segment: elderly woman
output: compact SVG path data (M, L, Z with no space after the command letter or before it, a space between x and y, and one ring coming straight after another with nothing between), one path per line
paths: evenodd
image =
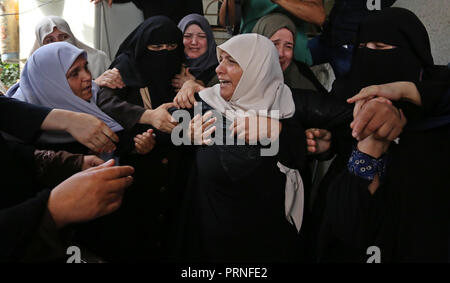
M218 64L216 52L216 45L213 33L208 21L203 16L196 14L190 14L183 18L178 25L183 34L183 41L185 57L185 68L183 68L182 73L175 76L171 83L177 91L180 89L187 80L193 80L204 86L211 86L217 83L217 79L215 69Z
M124 139L129 133L122 135L126 132L122 126L109 116L100 110L96 104L98 87L92 80L91 74L88 68L87 53L71 44L61 42L42 47L34 52L25 66L20 81L9 90L6 96L37 105L90 114L100 119L114 131L120 134ZM65 149L71 151L83 152L88 150L76 142L70 135L59 132L44 132L38 141L41 147L51 146L56 149ZM148 132L136 137L135 143L137 152L145 154L152 149L153 139ZM131 151L129 146L124 147L125 139L120 147Z
M41 46L55 42L67 42L77 47L86 51L89 64L92 75L97 85L102 86L107 86L113 88L121 88L125 86L121 78L119 71L116 69L109 70L110 60L104 52L93 48L78 40L72 32L68 24L63 18L56 16L47 16L38 23L35 28L36 38L31 54Z
M307 231L303 224L304 187L299 171L302 166L300 160L294 157L302 155L302 139L298 137L299 145L294 142L292 147L281 146L280 151L271 156L262 156L260 144L235 145L236 139L232 145L218 142L210 146L200 146L195 148L193 169L188 189L181 227L182 243L182 256L184 260L231 261L294 261L305 257L306 253L302 244L302 238L306 237ZM242 118L244 110L267 111L271 114L262 114L261 120L271 119L271 123L277 124L282 120L282 135L301 136L302 131L292 118L295 111L291 90L284 84L281 67L278 62L278 53L270 40L257 34L238 35L217 48L220 63L216 70L220 83L199 93L199 98L204 112L215 109L224 122L204 132L205 136L216 129L215 137L222 136L226 140L233 131L232 126L234 119ZM198 115L191 122L187 134L198 142L198 136L189 134L208 127L214 120L201 122ZM277 132L272 130L269 135L274 143L278 140ZM273 111L278 111L279 115L271 116Z

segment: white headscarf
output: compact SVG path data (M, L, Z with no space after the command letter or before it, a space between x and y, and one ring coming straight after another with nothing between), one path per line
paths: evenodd
M78 40L73 34L67 22L63 18L56 16L47 16L40 21L36 26L35 30L36 36L36 40L32 49L30 55L36 50L40 47L44 45L43 42L46 36L53 32L55 27L62 32L67 33L70 37L66 42L86 51L88 56L89 68L91 72L94 79L100 76L104 72L108 69L111 62L107 55L103 51L92 48Z
M11 97L32 104L90 114L98 118L104 122L115 132L123 130L122 126L104 112L96 105L98 86L92 81L92 97L90 101L86 101L74 94L67 80L66 75L67 72L79 56L86 58L86 52L66 42L58 42L46 45L40 48L33 53L25 65L19 82L10 88L6 94L7 97ZM55 131L47 131L40 137L39 142L44 143L66 143L75 141L73 137L66 133Z
M245 111L252 110L258 111L261 110L278 110L280 115L279 119L288 118L294 116L295 108L292 93L289 87L284 84L283 72L279 63L279 55L273 43L264 36L256 34L244 34L233 37L217 48L218 59L223 51L227 52L239 64L243 71L242 76L230 100L226 101L220 96L220 85L218 84L199 93L200 97L207 103L230 119L234 119L235 115L234 111L239 110Z
M232 38L217 48L218 59L224 50L239 64L243 71L242 76L229 102L224 100L220 94L220 85L218 84L211 88L205 89L199 93L200 97L213 108L221 113L231 120L240 115L238 110L246 111L253 110L258 112L260 110L267 110L268 117L271 110L279 110L279 117L270 117L277 119L289 118L293 116L295 111L295 107L290 88L284 84L283 72L279 63L279 55L273 43L267 38L258 34L242 34ZM304 202L304 188L302 179L298 170L291 169L278 162L278 166L281 172L286 175L285 196L285 215L287 220L296 227L297 231L300 231L303 218Z

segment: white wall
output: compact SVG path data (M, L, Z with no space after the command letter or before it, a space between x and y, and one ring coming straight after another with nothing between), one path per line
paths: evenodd
M69 24L75 36L81 41L91 46L94 46L95 32L95 6L87 0L19 0L19 10L20 14L19 19L20 45L20 57L22 61L27 58L35 40L35 25L45 16L54 15L63 17Z

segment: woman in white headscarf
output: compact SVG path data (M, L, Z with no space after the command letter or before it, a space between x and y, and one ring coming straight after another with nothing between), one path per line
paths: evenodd
M258 34L247 34L234 37L217 48L220 63L216 70L220 83L199 93L203 111L214 110L216 117L202 125L198 115L191 121L188 136L199 142L196 135L189 134L198 120L198 127L208 126L217 120L224 121L204 133L215 131L214 145L195 147L194 166L186 196L186 205L178 234L182 236L180 250L182 259L192 261L296 261L306 254L301 247L301 238L305 237L302 224L304 199L303 183L299 172L300 166L297 157L305 152L303 132L292 119L295 109L291 91L284 83L282 71L278 59L278 52L270 40ZM282 146L267 156L261 153L269 146L264 146L259 143L235 145L238 139L230 138L233 120L248 116L252 120L255 116L244 111L255 110L262 121L271 118L271 123L277 124L282 123L283 129L279 138L273 130L270 138L272 145L286 138L282 135L290 134L294 139L298 136L299 146L286 147ZM205 120L211 114L205 113Z
M111 88L122 88L125 86L117 69L108 69L111 63L110 59L108 57L103 51L90 47L77 39L72 32L67 22L63 18L56 16L47 16L40 21L35 27L36 39L30 55L41 46L55 42L60 42L62 41L67 42L87 52L87 58L92 75L95 80L96 84L102 87L105 86Z

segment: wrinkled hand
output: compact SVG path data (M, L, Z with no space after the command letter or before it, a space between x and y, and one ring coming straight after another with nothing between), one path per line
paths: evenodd
M100 158L94 155L85 155L83 158L82 171L86 170L90 168L98 166L104 163L104 161Z
M176 120L172 117L168 111L168 109L175 106L173 103L164 103L154 110L146 110L140 120L140 123L152 125L153 126L160 131L168 133L171 133L174 127L178 124Z
M375 97L383 97L392 101L405 100L409 101L417 105L421 106L421 98L417 88L414 83L410 82L394 82L386 84L378 85L374 85L364 88L356 95L352 97L347 100L348 103L354 103L363 100L369 100Z
M189 80L184 83L182 87L179 91L174 99L173 103L174 103L175 107L180 108L187 108L189 109L196 105L195 96L194 96L196 92L199 92L204 89L204 87L198 83L193 80Z
M107 87L113 89L119 88L123 88L126 86L125 85L120 74L119 70L115 68L107 70L101 75L101 76L96 79L95 78L95 82L98 86L103 87Z
M103 1L101 0L90 0L91 4L93 2L95 4L101 3ZM107 0L109 8L110 7L112 7L113 0Z
M213 112L209 111L202 116L198 114L190 121L188 131L188 138L196 145L207 145L212 143L211 135L215 132L216 128L215 126L210 127L216 122L217 118L215 117L211 118Z
M407 121L402 111L397 109L390 101L382 97L378 97L363 103L360 107L354 114L354 119L350 126L353 129L352 134L358 141L362 140L373 134L376 139L392 141L400 135Z
M83 113L75 113L75 117L69 123L67 130L76 140L85 145L92 150L99 153L106 152L113 152L116 148L113 142L117 143L119 139L115 133L103 122L95 117L91 115Z
M332 135L330 134L332 133L327 130L323 129L307 129L305 132L307 144L307 148L308 152L318 154L323 153L329 150L331 145L331 139Z
M189 68L186 68L184 73L179 74L175 75L174 79L172 79L172 85L177 93L180 89L181 89L185 82L186 82L189 80L195 81L196 80L195 76L194 76L189 72Z
M281 131L281 124L278 120L267 117L261 117L254 115L256 116L237 117L229 127L232 136L237 135L238 139L245 139L246 143L250 143L253 144L265 138L267 138L273 141L277 139Z
M133 180L131 176L134 172L133 168L129 166L114 167L114 160L110 160L101 165L76 174L66 180L52 190L48 202L48 209L58 227L62 227L68 224L87 221L106 215L118 209L122 202L122 198L125 188L131 185Z
M150 129L145 132L136 136L134 139L136 152L139 154L144 155L148 153L154 148L156 141L153 135L153 131L154 130Z

